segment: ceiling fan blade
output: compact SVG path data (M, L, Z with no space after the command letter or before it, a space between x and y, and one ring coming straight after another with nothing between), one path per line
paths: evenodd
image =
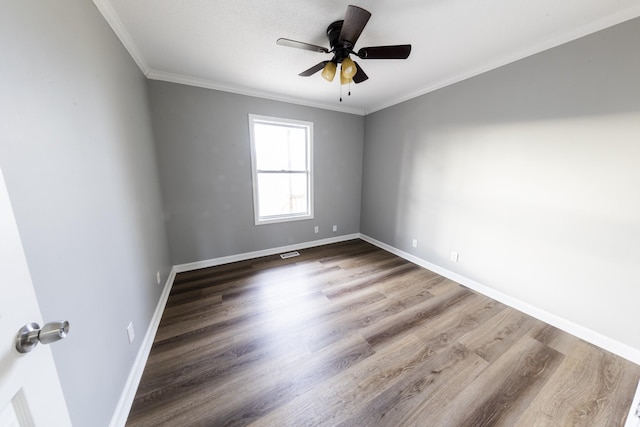
M296 48L312 51L324 53L329 53L329 50L324 47L302 42L284 38L279 38L276 43L279 45Z
M357 6L350 5L349 4L338 40L341 44L346 41L351 43L351 46L354 46L359 37L371 16L371 13Z
M310 76L316 73L324 68L329 61L323 61L304 71L299 74L299 76L303 76L305 77Z
M368 77L366 74L357 62L353 61L356 65L357 71L355 75L353 77L353 82L357 84L362 82L368 79Z
M363 59L406 59L409 55L411 51L411 45L405 45L377 46L375 47L366 47L361 49L357 52L357 56Z

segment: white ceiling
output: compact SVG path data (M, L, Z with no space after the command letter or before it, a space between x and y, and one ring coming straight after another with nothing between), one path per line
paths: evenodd
M394 0L268 0L93 0L147 78L182 83L360 114L366 114L442 87L627 20L640 16L640 2L636 0ZM276 39L283 37L327 47L326 28L332 22L343 18L348 4L355 4L371 12L372 16L355 47L411 43L413 51L407 60L357 60L370 79L351 88L351 96L347 97L344 85L343 103L339 102L340 85L337 78L331 84L322 79L319 73L310 77L298 77L298 73L321 61L331 59L330 55L276 45Z

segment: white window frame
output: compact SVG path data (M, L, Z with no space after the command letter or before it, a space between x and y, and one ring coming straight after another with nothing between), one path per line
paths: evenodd
M259 225L311 219L314 219L313 172L313 122L249 114L249 126L251 153L252 176L253 192L254 214L255 225ZM306 170L308 187L307 192L308 197L307 212L303 214L290 214L267 216L260 217L259 200L258 173L270 172L273 173L301 173L298 171L259 171L257 168L257 162L255 145L254 124L264 123L305 129L307 137L307 157L306 162L307 166Z

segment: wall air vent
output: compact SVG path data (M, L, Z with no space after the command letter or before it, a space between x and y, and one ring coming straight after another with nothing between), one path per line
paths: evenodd
M289 252L281 254L280 253L280 257L283 259L286 259L298 256L301 255L296 251L292 251L294 252Z

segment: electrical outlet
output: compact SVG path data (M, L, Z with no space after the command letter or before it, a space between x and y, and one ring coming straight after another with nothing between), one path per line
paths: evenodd
M134 341L135 335L134 328L132 322L130 322L126 329L128 338L130 344Z
M319 228L320 227L316 226L314 228L314 233L318 234L317 233L319 232Z
M418 243L417 239L413 239L412 241L412 245L415 249L416 247L417 249Z
M161 282L161 276L159 271L157 271L156 279L157 281L158 286Z
M452 251L451 254L451 259L452 261L457 263L459 258L459 256L458 252Z
M333 230L332 228L333 232L337 232L337 225L333 225Z

